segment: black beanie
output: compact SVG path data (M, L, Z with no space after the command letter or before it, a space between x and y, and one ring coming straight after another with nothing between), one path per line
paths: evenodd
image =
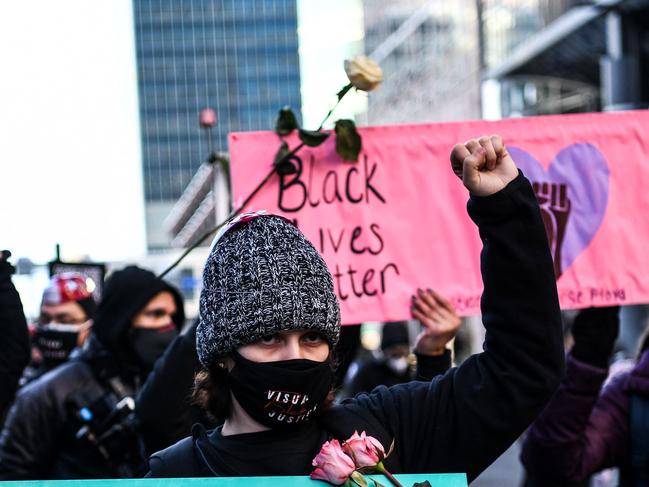
M409 345L409 337L407 323L406 321L398 321L400 322L387 323L383 326L381 344L381 349L384 350L392 346L399 345Z

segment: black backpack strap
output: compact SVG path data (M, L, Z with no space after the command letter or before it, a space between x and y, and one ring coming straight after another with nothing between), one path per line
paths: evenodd
M649 397L634 394L631 396L630 413L631 458L634 481L633 485L640 486L649 486Z

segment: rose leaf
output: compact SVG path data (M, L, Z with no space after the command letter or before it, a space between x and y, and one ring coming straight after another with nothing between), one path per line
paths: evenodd
M336 143L335 146L337 152L343 160L351 162L357 162L362 146L361 138L356 129L355 124L352 120L346 119L342 119L335 122Z
M328 138L329 134L324 132L304 130L305 129L298 129L300 140L306 145L310 147L316 147L320 145Z

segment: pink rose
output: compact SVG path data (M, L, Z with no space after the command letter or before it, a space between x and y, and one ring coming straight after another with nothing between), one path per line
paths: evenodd
M343 451L353 459L357 468L374 467L382 461L386 457L384 449L381 443L373 437L369 436L364 431L359 435L356 431L349 439L344 442Z
M340 485L344 483L355 470L354 463L351 458L344 453L338 440L334 439L324 443L320 451L311 464L316 468L310 475L311 479L323 480L335 485Z
M202 127L207 128L213 127L216 123L216 114L213 109L208 108L204 108L206 109L201 110L199 118L200 124Z

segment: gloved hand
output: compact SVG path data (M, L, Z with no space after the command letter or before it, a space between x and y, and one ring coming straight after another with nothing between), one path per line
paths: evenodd
M8 262L8 258L11 256L11 252L7 250L2 250L0 253L0 283L7 281L11 278L11 275L15 272L15 268Z
M602 368L607 368L609 359L613 349L619 330L619 306L599 308L590 308L581 310L575 318L572 328L573 337L575 342L571 352L574 358L582 362Z

